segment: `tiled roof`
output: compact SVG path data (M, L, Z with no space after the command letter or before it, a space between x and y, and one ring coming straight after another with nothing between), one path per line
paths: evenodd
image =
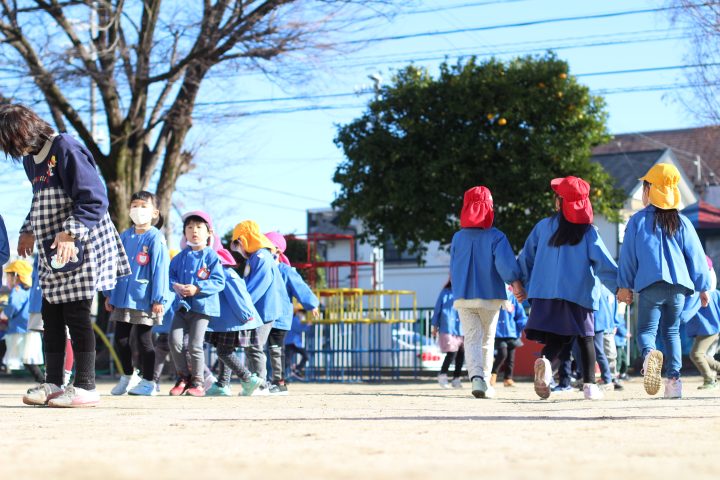
M615 180L616 186L624 191L629 196L638 184L639 180L664 154L666 150L648 150L650 151L627 152L600 154L595 154L591 157L591 161L600 163L604 170L608 172Z
M593 155L617 154L623 152L634 152L660 150L671 148L681 166L692 181L696 182L697 177L696 156L700 156L702 160L702 183L717 184L720 180L720 126L705 127L675 130L631 133L615 135L609 143L598 146L593 150Z

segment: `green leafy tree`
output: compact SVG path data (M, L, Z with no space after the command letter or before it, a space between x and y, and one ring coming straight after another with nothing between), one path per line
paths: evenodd
M334 181L340 185L340 194L333 204L341 213L344 223L358 217L364 224L364 238L377 245L391 239L399 248L421 252L423 243L435 240L447 244L458 227L464 190L476 185L485 185L493 192L497 226L505 232L516 249L520 248L535 223L554 211L554 195L548 184L552 178L569 175L581 176L592 185L591 197L595 211L615 220L624 196L601 166L589 161L591 147L608 140L603 99L594 96L570 74L567 63L550 53L540 57L524 57L505 62L495 59L479 62L474 59L454 65L443 64L436 79L423 69L411 65L397 73L391 85L384 86L361 117L340 128L335 141L347 156L334 173Z

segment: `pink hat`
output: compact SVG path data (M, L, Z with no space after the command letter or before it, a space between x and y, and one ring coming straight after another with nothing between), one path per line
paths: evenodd
M237 263L232 255L228 250L221 246L217 250L216 248L216 252L223 266L236 266Z
M198 217L204 220L207 224L210 230L214 231L213 223L211 216L207 213L203 211L192 211L184 214L182 217L183 223L188 218L193 216ZM219 238L213 233L211 236L211 247L217 252L219 248L223 248ZM186 248L187 244L187 240L184 234L184 228L183 231L183 235L180 244L181 249Z
M278 232L269 232L265 234L265 238L266 237L277 247L280 252L278 258L280 262L289 265L291 264L288 258L284 254L287 247L287 243L283 235Z

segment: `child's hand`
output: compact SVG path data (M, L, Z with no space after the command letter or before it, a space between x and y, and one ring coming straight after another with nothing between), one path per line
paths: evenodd
M313 319L317 320L319 318L320 314L319 307L316 308L311 311L311 312Z
M160 317L164 316L164 308L162 304L153 304L152 309L152 313Z
M173 290L179 295L184 297L184 289L185 285L177 283L173 284Z
M633 294L632 290L625 288L619 288L617 292L617 298L618 302L625 303L628 305L632 304L633 300Z
M700 299L702 307L707 307L709 303L709 296L706 290L702 292L700 292Z
M517 280L512 283L512 289L517 301L520 303L524 302L527 298L527 294L521 281Z
M110 299L109 298L105 298L105 309L107 312L111 312L115 309L114 308L110 303Z
M187 297L195 296L200 290L196 285L185 285L184 287L184 291L183 295Z

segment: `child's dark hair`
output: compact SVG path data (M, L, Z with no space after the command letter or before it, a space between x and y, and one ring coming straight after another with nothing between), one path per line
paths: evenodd
M442 288L446 289L450 289L452 288L452 284L451 279L448 279L448 280L444 287Z
M558 197L560 203L560 211L556 215L558 222L558 227L548 242L549 246L558 247L565 245L576 245L580 243L591 226L590 224L575 224L568 221L562 213L562 199Z
M185 229L190 222L202 223L206 225L208 231L211 231L210 225L208 224L206 220L199 216L195 215L191 215L184 219L183 226L183 230Z
M678 209L662 209L655 207L655 212L653 222L653 230L655 230L659 224L662 230L669 236L674 236L680 228L680 219ZM643 189L649 189L651 185L648 181L643 181Z
M135 193L131 197L131 202L135 200L139 200L149 202L151 202L156 209L159 209L158 201L156 195L153 194L147 191L140 191ZM164 218L160 212L158 219L153 224L157 229L161 229L164 224Z
M0 149L16 161L20 161L25 153L36 154L41 150L46 141L50 139L54 131L52 127L32 110L20 104L0 105Z

